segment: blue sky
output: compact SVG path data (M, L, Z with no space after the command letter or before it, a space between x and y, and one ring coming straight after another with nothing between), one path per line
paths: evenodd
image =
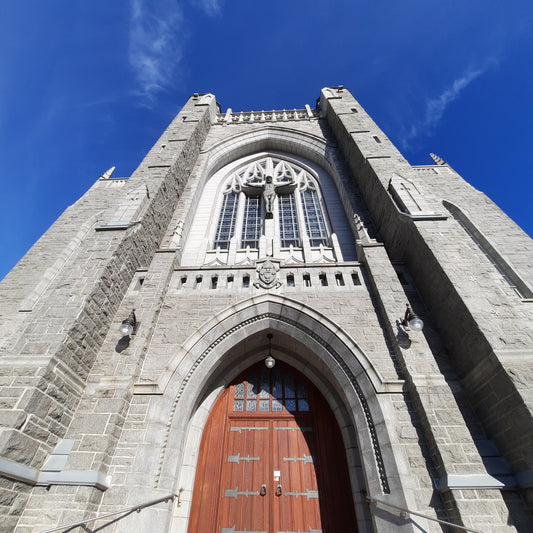
M436 152L507 212L527 232L533 236L533 187L531 159L533 136L533 4L530 0L382 0L374 2L354 0L272 0L263 3L250 0L90 0L0 0L0 162L2 169L0 223L0 279L5 275L69 204L77 200L106 169L116 165L115 177L130 175L189 96L195 92L214 92L222 107L240 111L302 108L314 104L322 87L343 84L352 93L412 164L430 164L429 152Z

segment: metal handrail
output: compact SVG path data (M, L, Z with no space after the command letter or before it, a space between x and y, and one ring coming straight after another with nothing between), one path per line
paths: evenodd
M433 517L398 506L384 501L373 498L367 497L367 501L371 504L381 504L400 511L401 512L400 516L403 518L408 518L402 514L406 513L414 515L445 525L460 529L467 532L476 533L483 533L483 532L460 525L438 519Z
M68 531L76 527L84 526L89 523L119 515L121 516L104 524L93 530L93 532L98 531L117 521L118 521L135 512L139 513L145 508L155 505L162 502L174 501L177 497L179 503L182 490L181 488L177 494L172 494L140 504L118 511L110 513L93 518L73 523L60 526L41 532L42 533L50 533L64 530Z

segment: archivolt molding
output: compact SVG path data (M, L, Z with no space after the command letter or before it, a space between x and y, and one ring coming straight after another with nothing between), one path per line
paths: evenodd
M221 168L235 160L262 151L279 151L299 155L308 159L319 165L332 175L337 173L329 162L327 144L325 140L313 134L287 128L269 126L238 133L212 146L206 150L209 155L207 174L212 175Z
M273 322L278 324L275 329L295 329L304 334L308 340L329 357L336 364L353 388L366 424L371 445L374 454L375 464L383 493L389 493L390 489L376 429L374 409L379 409L379 405L374 401L372 409L368 400L373 397L383 381L363 352L349 336L323 316L301 304L274 295L264 295L243 302L239 305L227 309L208 322L192 336L171 364L163 383L164 395L172 402L156 476L156 485L159 484L164 465L175 416L179 406L183 407L182 413L188 421L194 409L194 402L186 392L190 386L198 402L202 391L199 383L190 384L196 379L197 372L201 374L198 379L206 381L213 378L215 364L220 361L220 357L212 360L211 367L199 370L203 361L214 351L221 355L226 353L250 333L255 333L273 326ZM382 421L382 413L378 414L378 423ZM245 335L238 333L247 330ZM184 422L183 415L179 419ZM186 405L182 402L187 398Z

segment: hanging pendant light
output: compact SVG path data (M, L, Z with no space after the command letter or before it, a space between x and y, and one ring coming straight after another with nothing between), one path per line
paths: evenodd
M268 354L264 361L266 366L268 369L272 369L275 365L276 364L276 360L272 357L271 352L271 340L273 336L270 332L267 336L269 341L269 347Z

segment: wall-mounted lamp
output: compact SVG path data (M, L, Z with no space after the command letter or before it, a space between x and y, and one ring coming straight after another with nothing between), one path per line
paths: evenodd
M401 323L404 328L414 331L421 331L424 325L423 321L413 312L408 303L407 305L404 318Z
M273 336L270 332L267 336L269 340L269 348L268 355L265 359L265 364L267 368L271 369L275 366L276 362L276 360L272 357L271 352L271 340Z
M135 314L135 310L133 309L128 316L122 323L119 328L120 333L124 336L128 336L134 334L137 324L137 322Z

